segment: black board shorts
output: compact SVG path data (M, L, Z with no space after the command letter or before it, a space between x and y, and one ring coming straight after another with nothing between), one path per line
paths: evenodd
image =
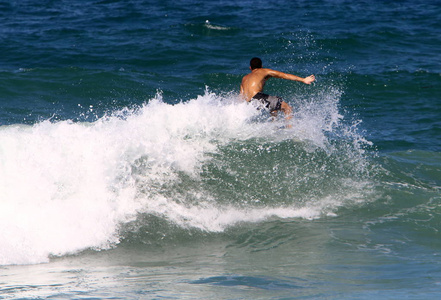
M258 93L252 97L252 100L256 100L258 101L266 107L271 112L281 110L282 98L275 96L271 96L260 92Z

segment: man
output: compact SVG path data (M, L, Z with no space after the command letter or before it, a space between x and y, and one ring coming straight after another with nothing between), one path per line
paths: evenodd
M306 84L311 84L315 79L314 75L304 78L270 69L262 68L262 60L256 57L251 59L250 64L251 73L244 76L241 83L240 90L241 96L247 101L256 100L263 104L269 110L272 115L277 115L277 113L280 109L285 114L285 118L288 120L292 118L292 109L290 105L283 101L280 97L267 95L262 92L267 79L273 77L296 81L302 82Z

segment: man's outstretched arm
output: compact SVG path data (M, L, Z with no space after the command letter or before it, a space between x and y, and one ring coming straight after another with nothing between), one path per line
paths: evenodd
M289 80L302 82L306 84L311 84L314 80L315 82L315 76L313 75L311 75L305 78L300 77L292 74L284 73L279 71L268 69L268 76L285 79Z

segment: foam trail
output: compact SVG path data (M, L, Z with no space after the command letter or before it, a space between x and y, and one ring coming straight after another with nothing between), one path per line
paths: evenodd
M194 206L183 205L162 197L159 197L150 203L149 207L143 213L163 216L170 221L184 228L197 228L204 231L213 232L221 232L231 226L244 222L258 222L267 220L273 218L294 218L315 219L320 217L323 213L323 208L332 202L323 201L320 205L301 207L288 207L284 206L255 208L250 207L245 209L236 207L231 205L225 206L219 206L215 204L207 202ZM333 216L333 213L328 211L327 216Z

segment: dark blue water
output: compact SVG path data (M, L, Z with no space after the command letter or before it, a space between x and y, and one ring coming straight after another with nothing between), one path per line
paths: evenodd
M433 299L441 294L440 268L441 180L441 4L437 1L240 1L30 1L0 2L0 250L0 299L145 299L168 298L191 299L372 299ZM264 66L303 77L315 73L317 80L312 86L273 78L267 82L265 92L283 97L295 109L290 129L282 117L275 119L238 99L240 80L248 71L249 60L256 55L262 58Z

